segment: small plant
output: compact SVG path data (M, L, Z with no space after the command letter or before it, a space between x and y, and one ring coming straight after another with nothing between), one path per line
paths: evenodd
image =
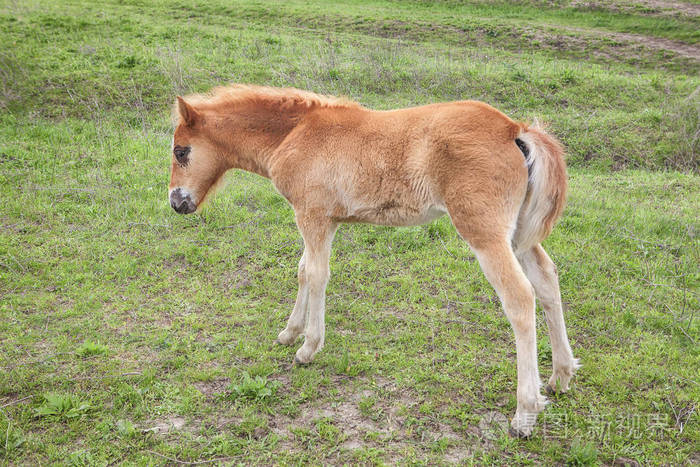
M86 450L78 450L70 454L66 460L66 464L71 466L80 467L86 467L91 466L96 464L95 460L90 452Z
M135 56L131 55L125 57L115 65L119 68L132 68L139 64L139 59Z
M632 328L636 326L638 322L636 317L635 314L629 311L625 311L622 315L622 322L627 326Z
M336 442L344 437L339 428L334 425L332 420L328 419L321 419L316 422L316 430L319 438L329 442Z
M346 349L336 367L336 369L339 373L348 374L351 368L350 356L348 351Z
M269 45L281 45L282 43L281 39L276 37L268 37L264 39L264 42Z
M87 357L106 354L108 351L108 347L102 344L98 343L94 343L90 341L84 341L76 350L76 354L81 357L85 358Z
M430 450L436 453L444 454L450 446L450 439L446 437L439 437L433 441L430 445Z
M13 429L9 420L6 427L0 424L0 455L7 457L17 452L21 446L25 443L25 439L22 435L20 431Z
M48 417L62 419L70 419L79 417L85 414L92 408L88 403L82 403L74 398L70 395L52 394L46 394L42 405L35 409L35 415L42 417Z
M374 416L376 412L375 405L376 400L372 397L364 397L359 401L358 406L361 413L365 416L370 417Z
M598 465L598 450L590 443L584 443L577 439L572 442L569 454L566 461L566 465L573 466L585 466Z
M570 69L565 69L567 70L563 70L560 74L560 82L565 85L570 84L575 84L577 80L576 75L574 71Z
M354 361L351 358L349 351L345 349L340 359L336 360L334 364L334 367L337 373L342 374L349 376L356 376L363 372L367 366L362 363Z
M119 434L121 436L124 438L130 438L134 436L136 432L136 428L132 422L128 420L121 419L116 422L116 427Z
M262 401L270 398L274 393L279 385L279 383L274 381L268 381L266 377L262 376L251 377L249 373L244 372L242 381L238 384L231 385L231 390L234 398L239 399L258 400Z

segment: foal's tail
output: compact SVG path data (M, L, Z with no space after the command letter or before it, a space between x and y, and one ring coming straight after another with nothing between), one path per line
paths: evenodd
M563 147L556 138L548 134L536 124L532 127L523 124L519 134L515 141L525 156L528 169L528 185L526 197L521 207L513 240L516 251L525 251L543 241L551 232L555 223L561 215L565 205L567 186L567 178Z

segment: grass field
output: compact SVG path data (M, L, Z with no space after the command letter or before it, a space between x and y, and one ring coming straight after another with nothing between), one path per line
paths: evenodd
M661 0L469 2L314 1L308 2L174 1L0 0L0 462L4 464L169 464L195 462L256 464L450 464L691 465L700 463L699 223L700 3ZM229 183L200 215L177 216L167 202L171 139L170 106L175 96L232 81L303 88L323 93L342 94L379 109L467 98L485 100L517 119L542 118L567 145L571 188L567 211L545 246L558 265L572 348L583 364L568 395L552 399L530 440L514 440L501 430L515 409L515 352L513 335L494 292L447 218L420 227L396 229L362 225L342 226L335 240L328 291L326 346L310 367L292 366L295 349L273 344L292 308L296 291L296 264L303 248L289 207L265 179L241 171L229 174ZM543 318L538 311L538 347L542 379L551 373L551 353Z

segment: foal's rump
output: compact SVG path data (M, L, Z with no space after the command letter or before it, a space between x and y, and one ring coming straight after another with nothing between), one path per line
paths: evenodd
M454 107L446 109L442 127L438 129L445 139L444 149L436 148L441 190L451 217L461 235L472 244L487 243L498 237L508 237L516 251L524 251L541 242L548 236L563 210L566 193L566 173L562 146L555 138L536 125L532 126L514 121L496 109L483 103L467 101L459 103L459 114Z

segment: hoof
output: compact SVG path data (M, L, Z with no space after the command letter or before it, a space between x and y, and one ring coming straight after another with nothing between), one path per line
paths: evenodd
M276 343L280 345L289 346L293 344L297 340L298 334L292 332L285 329L279 333L276 339Z
M519 430L512 427L509 427L509 428L508 432L511 437L521 439L529 439L531 435L530 434L526 434L523 432Z
M310 365L311 362L302 362L299 358L295 356L294 360L294 364L300 366L306 366Z
M558 391L553 388L549 383L545 387L545 393L550 396L559 396L566 393L568 391Z

